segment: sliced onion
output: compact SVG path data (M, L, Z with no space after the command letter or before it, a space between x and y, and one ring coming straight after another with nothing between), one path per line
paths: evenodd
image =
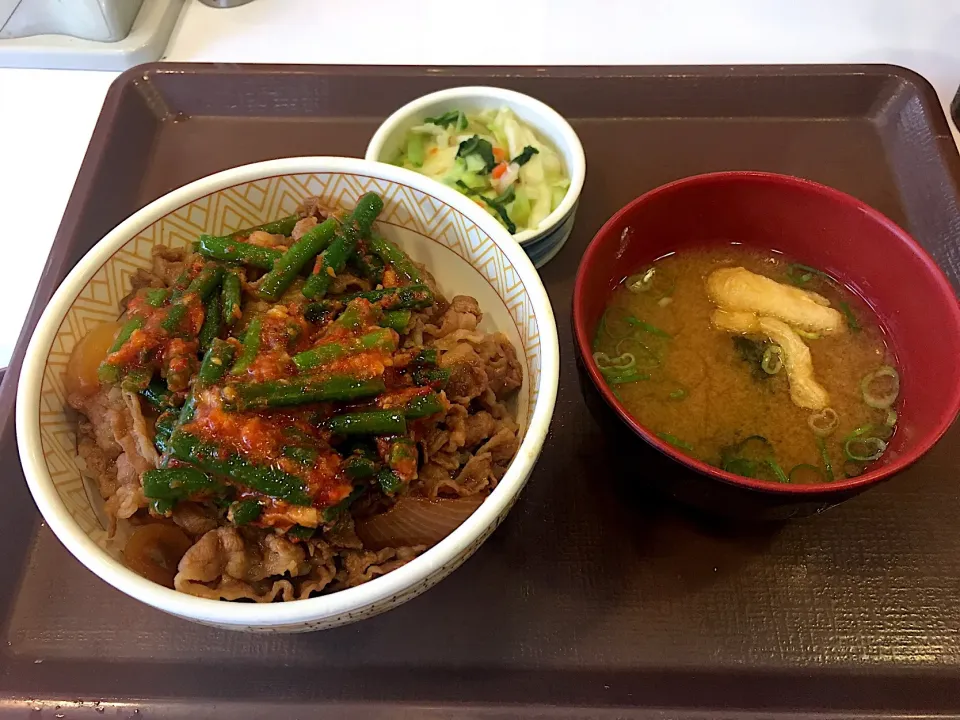
M888 365L884 365L877 370L865 376L861 381L861 392L865 403L871 407L879 409L887 409L895 402L899 394L900 386L899 374L896 369ZM890 388L886 390L876 390L872 386L875 382L890 377Z
M622 353L618 356L612 358L601 352L596 352L593 356L601 373L609 385L617 385L651 379L648 374L638 372L635 356L630 353Z
M648 292L653 286L654 280L656 273L656 268L651 267L642 272L628 277L624 284L630 292L637 293Z
M760 364L763 371L770 375L774 375L780 372L783 366L783 351L779 345L770 345L764 351Z
M124 561L128 568L147 579L169 588L173 588L179 562L193 544L190 538L177 526L163 522L156 522L140 526L129 538L123 550Z
M71 394L79 394L86 396L96 394L100 387L98 368L106 357L122 324L118 322L108 322L94 328L80 339L74 347L69 358L64 376L64 383L66 391Z
M887 443L883 440L877 437L852 437L847 440L844 445L844 450L848 460L856 462L870 462L879 459L887 447Z
M895 425L889 425L885 423L884 424L873 426L871 430L871 436L879 438L882 440L887 441L892 437L895 431Z
M593 356L594 360L601 371L608 370L612 370L623 371L633 369L636 365L636 360L634 355L630 353L624 353L611 359L606 353L600 352L596 352Z
M634 328L628 320L633 316L625 308L614 306L607 309L601 318L600 327L601 333L605 334L613 340L618 340L629 336L634 333Z
M839 423L839 417L835 410L831 408L826 408L821 411L810 415L807 420L810 428L818 437L824 437L828 436L835 431Z
M637 337L633 336L620 340L616 346L616 352L622 354L629 354L635 357L637 366L646 369L651 369L660 365L660 359L657 353Z
M482 494L462 498L432 500L428 498L407 496L400 498L392 508L384 513L356 522L356 532L367 548L374 550L390 547L417 545L433 545L448 535L467 519L486 499Z

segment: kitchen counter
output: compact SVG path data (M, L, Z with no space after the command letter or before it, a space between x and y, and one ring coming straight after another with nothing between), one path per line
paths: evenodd
M921 72L933 85L946 108L960 81L960 4L943 0L807 0L802 4L767 0L644 0L602 0L593 3L576 0L491 0L474 8L479 20L496 20L502 30L485 37L483 23L464 23L466 12L455 12L450 3L427 0L369 0L363 3L322 0L260 0L229 10L209 8L196 0L188 0L163 59L174 61L351 64L478 65L893 63ZM0 226L4 232L11 274L0 286L0 367L9 361L102 104L115 73L0 69Z

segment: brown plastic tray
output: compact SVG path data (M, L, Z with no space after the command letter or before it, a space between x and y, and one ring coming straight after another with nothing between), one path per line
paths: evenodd
M882 66L687 68L427 68L168 65L140 67L123 74L110 89L0 397L4 561L0 567L0 716L21 716L34 707L74 717L204 718L208 717L443 718L564 717L710 717L948 715L960 710L960 429L956 427L922 462L888 483L818 516L762 528L709 522L646 492L640 471L627 492L614 480L609 448L586 411L579 391L570 328L570 299L578 261L591 236L618 207L652 187L688 174L728 169L761 169L805 176L854 194L907 227L957 283L960 273L957 151L934 92L922 77L898 68ZM332 631L296 636L254 636L194 626L141 605L108 587L71 558L41 522L26 489L17 457L12 410L26 339L57 284L87 249L125 216L174 187L230 166L282 156L309 154L361 155L376 125L400 104L429 91L461 84L494 84L533 94L566 115L581 136L588 160L588 174L574 233L563 251L541 272L556 309L562 352L560 390L552 428L536 471L508 520L460 570L423 596L380 617Z

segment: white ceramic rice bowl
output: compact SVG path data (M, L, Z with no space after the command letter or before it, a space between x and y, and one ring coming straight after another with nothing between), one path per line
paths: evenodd
M330 628L373 616L421 594L462 564L498 526L518 497L541 451L555 405L559 364L556 324L548 297L530 260L497 222L463 196L411 171L365 160L328 157L300 157L257 163L223 171L168 193L121 223L90 250L62 283L42 315L26 353L17 396L17 434L21 460L31 492L47 523L70 552L93 572L123 593L161 610L189 620L230 629L265 632L296 632ZM62 378L73 345L92 327L120 316L120 300L130 291L129 278L136 268L150 268L150 249L157 243L184 248L201 233L221 234L289 215L304 196L318 195L330 206L350 207L364 191L380 192L386 203L378 225L382 233L400 244L415 260L425 263L446 295L467 294L476 297L484 313L481 329L505 332L524 359L524 380L516 402L522 437L520 449L501 482L482 505L453 533L413 561L364 585L306 600L269 604L228 603L195 597L154 584L126 568L120 560L120 550L107 537L99 494L84 473L76 451L76 414L66 404Z

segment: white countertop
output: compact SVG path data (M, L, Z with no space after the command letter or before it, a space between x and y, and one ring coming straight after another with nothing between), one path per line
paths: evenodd
M175 61L303 63L337 64L508 65L887 63L903 65L922 74L934 85L945 108L960 83L960 2L949 0L635 0L489 0L464 12L441 0L368 0L359 3L328 0L254 0L251 4L228 10L216 9L188 0L164 59ZM0 69L0 228L6 242L8 273L0 288L0 367L10 358L103 101L115 73ZM482 24L484 20L497 21L498 27Z

